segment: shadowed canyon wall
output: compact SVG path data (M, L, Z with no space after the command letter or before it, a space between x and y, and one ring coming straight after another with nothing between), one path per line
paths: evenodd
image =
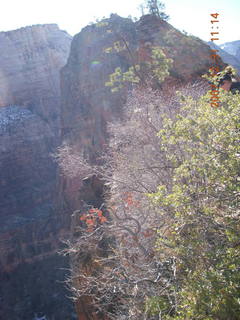
M60 97L59 72L66 62L70 49L71 37L66 33L54 25L39 25L8 32L0 32L0 185L0 296L0 319L33 319L35 313L44 312L49 318L54 315L60 319L64 319L71 314L71 302L65 297L68 293L61 282L67 273L60 268L68 265L66 259L57 254L60 244L59 238L64 233L60 216L56 208L57 190L57 167L51 156L60 141Z

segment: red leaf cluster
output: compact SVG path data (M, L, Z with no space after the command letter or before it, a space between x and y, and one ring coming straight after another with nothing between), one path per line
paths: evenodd
M85 222L87 227L87 231L90 232L94 231L94 227L95 229L99 223L102 224L108 221L107 220L107 219L103 214L102 210L100 210L96 208L90 208L87 213L82 213L80 217L80 220Z

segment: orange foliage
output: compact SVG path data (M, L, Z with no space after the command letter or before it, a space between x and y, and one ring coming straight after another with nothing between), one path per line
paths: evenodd
M98 223L102 224L106 222L107 222L107 218L103 216L103 211L96 208L92 208L90 209L89 209L88 213L82 213L80 217L80 220L85 222L87 227L87 232L93 232L95 227L97 227Z

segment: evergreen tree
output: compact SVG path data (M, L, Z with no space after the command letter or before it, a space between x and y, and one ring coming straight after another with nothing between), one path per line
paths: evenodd
M168 20L169 18L169 16L164 12L165 8L165 6L161 1L157 0L145 0L145 5L148 10L149 14L155 15L164 20Z

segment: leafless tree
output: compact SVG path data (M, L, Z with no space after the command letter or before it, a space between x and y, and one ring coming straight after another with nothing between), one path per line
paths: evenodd
M160 241L167 247L166 235L168 230L168 223L159 212L159 207L152 204L149 199L148 194L156 191L160 184L168 185L171 173L174 168L167 158L162 144L157 134L161 129L165 116L174 118L179 111L181 100L181 94L165 94L149 89L141 90L135 89L129 97L124 110L124 121L109 124L110 141L108 149L103 156L103 166L91 166L82 157L66 146L59 150L58 159L60 166L65 174L78 176L82 178L86 175L93 174L104 180L107 187L104 204L98 209L83 203L81 208L73 214L72 225L72 238L68 242L66 253L71 255L72 267L72 275L68 282L70 286L78 304L85 301L91 306L88 312L90 319L161 319L161 309L157 317L148 312L148 302L153 297L161 295L166 297L172 306L171 314L176 304L174 288L175 276L175 258L164 260L156 250L156 240ZM199 87L197 89L190 87L181 91L192 95L201 94L204 89ZM179 158L183 156L179 145Z

